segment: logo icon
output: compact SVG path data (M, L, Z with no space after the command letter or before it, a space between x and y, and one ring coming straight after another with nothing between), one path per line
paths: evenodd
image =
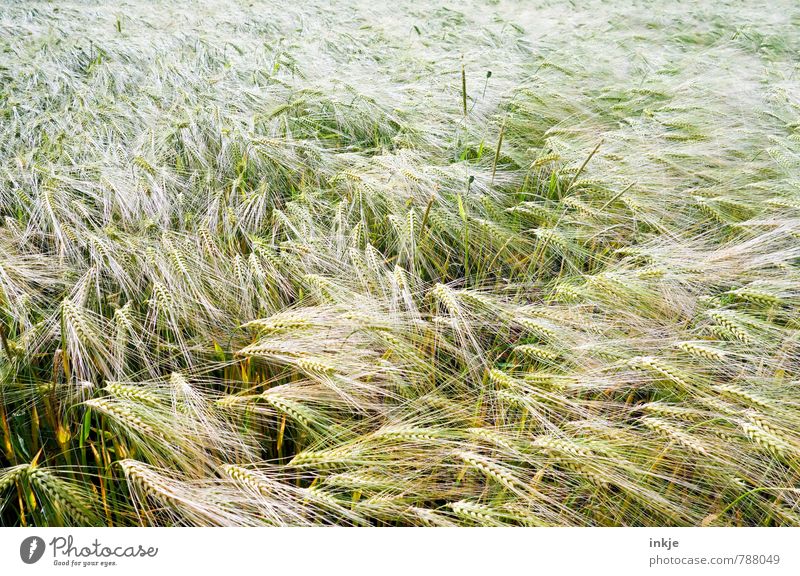
M27 564L33 564L41 559L45 551L45 541L41 538L37 536L30 536L23 540L20 546L20 556L23 562Z

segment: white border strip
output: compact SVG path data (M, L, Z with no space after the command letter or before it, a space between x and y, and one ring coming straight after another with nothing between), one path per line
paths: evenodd
M0 573L12 575L53 573L68 574L100 573L112 575L190 574L199 576L207 574L299 575L339 573L374 576L384 574L514 574L527 575L573 573L598 574L800 574L800 528L453 528L426 529L402 528L97 528L0 528ZM35 536L44 540L46 548L39 561L28 565L21 560L22 542Z

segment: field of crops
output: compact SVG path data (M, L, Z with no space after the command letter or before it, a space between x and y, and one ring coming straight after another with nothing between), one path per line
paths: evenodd
M0 526L342 525L371 526L747 526L800 525L800 7L796 2L558 1L374 1L52 2L0 2Z

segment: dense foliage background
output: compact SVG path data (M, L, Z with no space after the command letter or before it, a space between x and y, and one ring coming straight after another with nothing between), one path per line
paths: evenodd
M800 525L800 107L797 73L800 7L791 2L462 2L455 3L283 2L0 3L0 519L2 525Z

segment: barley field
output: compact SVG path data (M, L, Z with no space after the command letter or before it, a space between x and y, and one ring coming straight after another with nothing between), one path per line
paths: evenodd
M561 1L309 1L0 2L0 526L800 526L800 5L793 2Z

